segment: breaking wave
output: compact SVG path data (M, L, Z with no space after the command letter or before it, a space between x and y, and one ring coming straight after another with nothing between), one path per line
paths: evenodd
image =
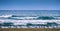
M14 16L12 15L4 15L0 16L0 18L6 18Z
M0 16L0 18L4 19L3 18L7 19L11 19L20 20L51 20L56 19L60 19L60 17L58 16L23 16L11 15L4 15Z

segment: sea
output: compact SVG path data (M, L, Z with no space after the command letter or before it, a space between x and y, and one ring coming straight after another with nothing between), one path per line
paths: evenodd
M0 10L0 23L11 22L15 24L16 25L22 25L22 24L26 25L28 23L37 24L35 23L39 24L44 24L46 22L50 22L48 21L53 22L59 23L60 25L60 10ZM59 22L56 22L57 20ZM40 22L41 23L39 23L39 22ZM43 22L44 23L42 23L42 22ZM55 20L56 20L56 21L55 21Z
M52 16L50 17L60 17L60 10L0 10L0 17L6 17L4 16L10 17L8 16L13 17L17 17L15 18L20 17L46 17L44 16L48 17Z

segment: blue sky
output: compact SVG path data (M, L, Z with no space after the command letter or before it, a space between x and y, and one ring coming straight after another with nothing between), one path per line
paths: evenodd
M60 10L60 0L0 0L0 10Z

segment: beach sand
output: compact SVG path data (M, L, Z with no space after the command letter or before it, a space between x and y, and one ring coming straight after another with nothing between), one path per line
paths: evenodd
M4 29L6 28L2 29L0 27L0 31L60 31L60 28L53 29L45 28L38 28L40 29L36 28L18 28L20 29L16 28L10 28Z

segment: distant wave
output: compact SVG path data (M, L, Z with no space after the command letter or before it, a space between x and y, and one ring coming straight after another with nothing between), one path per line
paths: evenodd
M48 20L54 19L56 18L49 16L51 17L47 16L40 16L42 17L38 17L37 19Z
M12 15L4 15L0 16L0 18L5 18L12 17Z
M13 15L10 17L8 17L8 19L12 19L21 20L29 20L36 19L38 17L36 16L37 17L33 16L19 16Z
M11 15L4 15L0 16L0 18L4 19L2 18L10 19L21 20L51 20L56 19L60 19L60 17L56 16L52 17L54 16L23 16Z

